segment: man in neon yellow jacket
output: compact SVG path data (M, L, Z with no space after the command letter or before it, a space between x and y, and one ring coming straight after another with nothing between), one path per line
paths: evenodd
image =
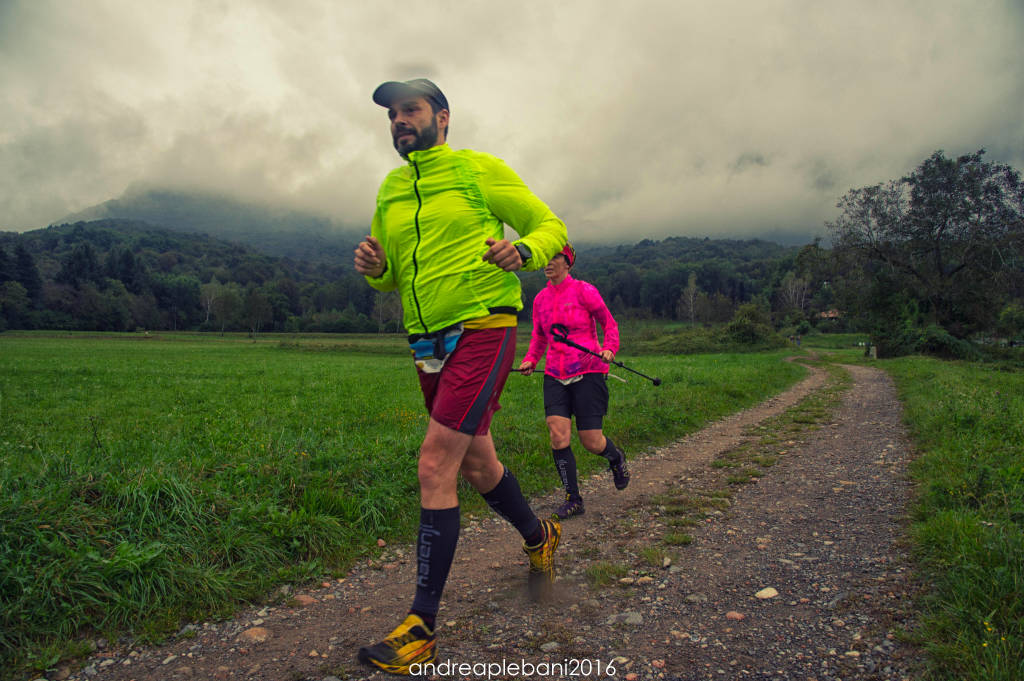
M388 173L379 191L370 235L355 250L355 268L379 291L399 290L419 381L430 418L418 461L421 513L417 549L418 570L415 597L405 620L380 643L359 649L360 661L396 674L430 674L423 666L436 660L435 623L441 596L455 551L460 525L457 479L460 474L482 495L493 510L519 530L530 564L530 589L536 594L553 580L553 557L562 531L556 520L540 520L529 507L514 476L498 461L489 425L515 356L516 312L522 308L520 285L515 270L542 268L567 242L566 227L501 159L473 150L452 150L446 143L450 113L447 99L435 84L423 78L410 81L384 83L375 90L372 100L388 109L394 147L407 164ZM514 242L503 237L506 223L520 235Z

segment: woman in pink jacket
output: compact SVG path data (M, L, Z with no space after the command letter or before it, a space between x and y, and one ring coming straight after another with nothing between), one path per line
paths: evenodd
M546 351L544 386L543 390L545 412L555 464L566 492L566 500L554 513L560 520L583 514L584 508L578 485L575 457L570 446L571 420L574 415L580 442L587 450L608 460L616 489L625 489L630 479L625 456L602 431L603 417L607 413L608 399L607 377L609 366L619 348L618 326L594 285L570 277L569 272L575 261L575 251L568 243L560 253L554 256L543 270L549 283L535 298L533 304L533 331L529 349L519 368L523 375L530 375ZM558 325L558 334L582 346L595 349L598 357L557 341L552 333L553 325ZM598 343L597 324L603 328L604 344Z

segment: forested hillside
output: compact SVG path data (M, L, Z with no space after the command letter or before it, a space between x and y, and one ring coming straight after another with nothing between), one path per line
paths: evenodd
M6 286L3 307L7 328L44 328L117 331L142 329L279 330L356 331L377 330L366 316L374 307L374 292L356 275L347 259L333 258L334 262L317 262L265 255L247 246L202 235L174 232L136 221L104 220L61 225L17 235L0 234L0 286Z
M337 260L351 252L349 243L363 235L362 227L355 228L337 223L324 216L290 209L279 206L246 203L222 195L192 191L188 192L137 186L131 188L122 196L91 207L65 218L60 223L94 222L101 220L120 219L146 223L176 232L202 234L230 242L243 243L259 252L317 262Z
M382 295L370 288L352 269L351 252L358 237L332 236L330 251L307 259L276 257L247 244L160 228L141 221L110 219L53 226L21 234L0 234L0 282L5 327L91 330L182 329L268 331L397 331L402 310L394 294ZM767 242L674 238L613 247L578 244L579 260L574 274L597 285L618 316L703 322L727 321L738 305L758 297L768 306L782 294L785 277L796 267L798 250ZM526 316L533 296L545 283L542 273L523 273ZM268 250L264 234L259 245Z
M632 311L657 318L693 321L724 321L730 318L736 305L775 291L786 271L792 270L798 249L759 240L715 240L704 238L671 237L661 241L644 240L636 244L613 247L581 248L574 275L597 285L612 308L620 312ZM684 296L693 275L692 301L687 301Z

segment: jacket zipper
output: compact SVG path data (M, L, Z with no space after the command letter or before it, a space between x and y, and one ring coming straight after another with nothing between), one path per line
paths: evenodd
M422 205L422 199L418 187L418 183L420 176L418 165L415 161L410 161L416 174L416 178L413 183L413 187L417 198L417 208L414 215L414 224L417 237L412 256L413 263L412 292L414 302L416 306L417 315L425 333L429 333L429 329L426 324L423 318L420 303L416 291L416 281L418 273L418 263L417 254L421 239L421 234L419 220L419 216Z

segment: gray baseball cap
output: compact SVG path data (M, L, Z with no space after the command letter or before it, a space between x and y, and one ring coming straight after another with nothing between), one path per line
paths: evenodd
M423 96L431 99L443 109L450 109L446 97L432 81L424 78L419 78L403 82L391 81L385 82L376 88L372 96L373 101L382 107L390 107L395 98L402 96Z

